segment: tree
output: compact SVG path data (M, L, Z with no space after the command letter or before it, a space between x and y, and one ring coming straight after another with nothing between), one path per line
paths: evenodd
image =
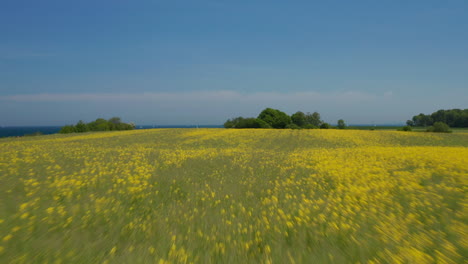
M224 123L224 127L227 128L237 128L238 124L245 118L241 117L237 117L235 118L229 119Z
M108 120L108 121L113 124L120 124L121 122L121 118L119 117L113 117Z
M429 126L436 122L441 122L445 123L450 127L468 127L468 109L457 109L443 110L441 109L429 115L420 114L413 117L413 121L415 126Z
M447 114L450 110L447 111L443 110L438 110L430 115L431 119L435 121L433 122L440 122L447 123Z
M346 125L343 119L339 119L341 120L338 120L337 125L338 128L341 129L345 129Z
M224 127L227 128L272 128L269 124L262 120L257 118L250 118L236 117L238 118L229 119L224 123Z
M76 132L80 133L83 132L88 132L89 130L88 126L81 120L75 125L75 128Z
M426 127L427 126L432 125L433 121L432 117L428 115L423 115L425 114L421 113L418 115L413 117L413 119L415 126L422 126Z
M63 126L60 130L59 133L64 134L71 133L75 133L76 131L75 127L72 125L65 125L67 126Z
M427 132L436 132L445 133L449 133L451 132L450 128L446 123L442 122L435 122L432 126L427 129Z
M94 121L89 123L88 122L88 126L91 131L109 131L110 129L110 125L108 121L102 118L99 118Z
M257 118L245 118L238 124L238 128L271 128L271 126L269 124L262 120Z
M307 123L306 116L303 112L299 111L295 113L291 116L292 123L299 127L304 127Z
M284 128L289 124L292 122L290 116L289 116L285 113L279 110L270 108L266 108L259 114L258 119L260 119L264 121L269 124L272 128Z
M102 119L104 118L99 118L94 121L87 124L80 120L75 126L69 125L62 127L59 133L72 133L77 132L98 131L121 130L131 130L135 129L135 125L133 123L127 124L128 123L123 123L119 117L115 117L108 120Z
M109 128L111 130L121 130L120 123L121 125L121 119L118 117L113 117L108 120Z
M319 113L317 112L313 112L315 113L307 113L306 116L306 123L311 125L315 127L320 127L322 125L323 121L322 121Z
M414 121L410 120L407 120L406 123L407 126L414 126Z

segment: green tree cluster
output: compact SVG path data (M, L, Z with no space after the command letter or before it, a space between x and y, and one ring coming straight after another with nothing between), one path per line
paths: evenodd
M300 129L304 128L308 129L317 128L321 128L326 129L331 127L329 124L322 121L319 112L309 113L304 113L299 111L290 116L287 114L279 110L271 108L266 108L259 114L257 118L248 118L238 117L227 120L224 124L224 128L271 128L282 129L286 128L293 129ZM343 125L344 127L344 121L342 120Z
M120 117L114 117L106 121L104 118L99 118L89 123L86 123L81 120L75 125L69 125L63 126L59 132L63 134L70 133L80 133L92 131L110 131L127 130L131 130L135 129L135 125L131 123L126 123L122 122Z
M290 124L292 123L291 117L285 113L279 110L270 108L266 108L261 112L257 118L265 122L271 126L273 128L285 128Z
M450 127L468 127L468 109L451 109L449 110L439 110L429 115L426 115L422 113L418 114L420 115L413 116L412 120L407 120L407 125L416 126L423 126L425 127L434 125L437 122L441 122L446 124Z
M231 119L230 119L225 122L224 125L225 128L272 128L269 124L262 120L257 118L248 118L239 117Z

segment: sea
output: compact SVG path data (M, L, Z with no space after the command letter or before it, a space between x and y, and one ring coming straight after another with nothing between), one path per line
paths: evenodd
M45 135L51 134L55 134L59 132L61 128L60 126L19 126L15 127L13 126L11 127L0 127L0 138L5 137L19 137L37 134L38 132ZM167 126L155 125L140 125L135 127L138 129L143 129L164 128L222 128L222 125L171 125Z

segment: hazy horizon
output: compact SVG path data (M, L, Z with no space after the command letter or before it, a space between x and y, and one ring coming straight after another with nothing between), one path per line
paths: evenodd
M467 1L334 1L320 3L271 1L172 1L144 0L136 2L118 1L19 1L5 0L0 6L0 126L56 126L116 116L139 125L216 125L236 116L255 117L266 107L277 108L289 114L299 111L320 113L324 121L334 124L342 118L349 124L400 124L420 113L429 114L440 109L468 108L468 30Z

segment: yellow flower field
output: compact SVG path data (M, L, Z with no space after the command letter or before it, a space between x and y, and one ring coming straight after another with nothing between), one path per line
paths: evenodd
M0 139L0 263L462 263L468 259L468 137L468 133L444 134L380 131L330 130L237 130L215 129L155 129L116 132L58 135L14 139Z

